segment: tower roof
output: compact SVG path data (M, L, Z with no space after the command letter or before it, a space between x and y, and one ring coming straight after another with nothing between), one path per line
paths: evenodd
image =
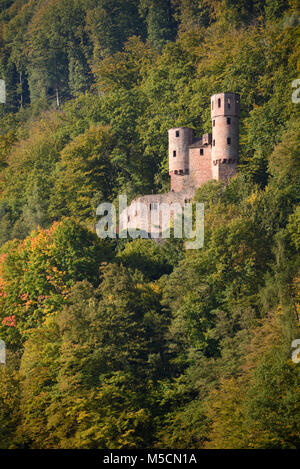
M203 146L202 143L202 138L198 139L196 139L190 146L189 144L189 148L198 148L202 146Z
M211 116L213 119L217 117L224 116L234 116L238 117L240 110L240 96L238 93L228 92L223 92L216 94L212 95L211 100Z

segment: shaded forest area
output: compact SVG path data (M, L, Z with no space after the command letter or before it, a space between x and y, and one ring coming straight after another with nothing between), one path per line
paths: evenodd
M0 77L6 81L7 103L0 107L0 335L7 345L7 364L0 367L0 448L265 448L300 448L300 364L292 360L292 340L299 339L300 291L300 160L299 156L300 104L292 99L293 81L299 77L299 0L0 0ZM138 195L169 190L167 129L177 126L191 126L198 134L210 131L210 95L228 90L241 94L240 159L238 174L227 186L214 180L199 188L194 201L205 202L205 243L201 250L185 250L182 240L171 239L160 245L148 240L99 240L95 233L95 208L103 201L116 201L119 194L127 194L129 201Z

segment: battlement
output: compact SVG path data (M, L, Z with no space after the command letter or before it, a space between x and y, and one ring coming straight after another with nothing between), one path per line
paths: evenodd
M223 116L234 116L239 117L240 109L240 98L239 94L235 93L230 93L222 93L216 94L211 97L211 117L212 119L216 117Z

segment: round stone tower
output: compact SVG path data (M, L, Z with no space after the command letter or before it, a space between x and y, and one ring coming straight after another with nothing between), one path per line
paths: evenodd
M237 93L218 93L211 97L212 136L212 148L213 178L219 180L227 180L236 173L236 166L238 162L239 144L239 125L240 97Z
M169 174L179 174L183 175L188 173L189 165L189 145L191 145L193 141L193 129L182 127L178 128L173 128L168 131L169 137Z

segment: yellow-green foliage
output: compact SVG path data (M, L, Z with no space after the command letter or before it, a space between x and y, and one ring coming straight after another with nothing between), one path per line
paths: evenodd
M0 334L7 346L7 364L0 367L0 448L181 448L300 448L299 391L300 364L292 362L292 341L300 337L299 239L299 104L292 102L293 83L299 70L299 0L56 0L26 1L0 0L0 77L7 81L7 104L0 109ZM95 208L100 202L115 201L119 194L127 194L129 201L138 195L169 190L167 129L176 126L190 126L199 134L210 131L209 95L223 91L233 91L241 94L240 161L237 175L226 185L213 180L199 189L194 200L205 203L205 240L203 249L186 251L182 240L171 239L158 245L149 240L98 240L94 232Z

